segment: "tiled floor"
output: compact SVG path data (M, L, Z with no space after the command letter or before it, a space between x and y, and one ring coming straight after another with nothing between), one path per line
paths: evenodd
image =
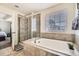
M10 47L6 47L8 48L2 49L0 51L0 56L24 56L24 54L23 50L17 52L12 50L12 48Z

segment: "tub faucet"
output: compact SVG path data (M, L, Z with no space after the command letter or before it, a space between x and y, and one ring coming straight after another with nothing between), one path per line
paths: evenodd
M35 37L34 42L35 44L37 39Z
M40 38L36 37L38 38L35 38L34 43L36 43L36 41Z

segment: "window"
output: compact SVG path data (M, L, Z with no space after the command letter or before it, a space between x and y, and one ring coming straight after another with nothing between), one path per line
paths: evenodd
M32 22L32 31L36 31L36 17L33 17Z
M55 32L60 31L65 31L66 25L67 20L66 22L67 18L67 12L65 11L58 11L53 13L52 13L46 16L46 23L45 21L46 25L45 23L46 31L46 32L50 32L57 31Z

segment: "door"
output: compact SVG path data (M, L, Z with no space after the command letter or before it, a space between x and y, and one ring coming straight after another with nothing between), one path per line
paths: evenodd
M18 43L22 41L27 40L27 36L28 32L27 34L28 30L28 26L27 19L25 16L21 16L21 14L18 18Z

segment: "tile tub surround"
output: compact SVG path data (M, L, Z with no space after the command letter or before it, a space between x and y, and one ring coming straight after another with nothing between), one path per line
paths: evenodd
M75 38L75 35L74 34L70 34L58 33L41 33L41 37L43 38L54 39L61 40L65 41L74 42Z

